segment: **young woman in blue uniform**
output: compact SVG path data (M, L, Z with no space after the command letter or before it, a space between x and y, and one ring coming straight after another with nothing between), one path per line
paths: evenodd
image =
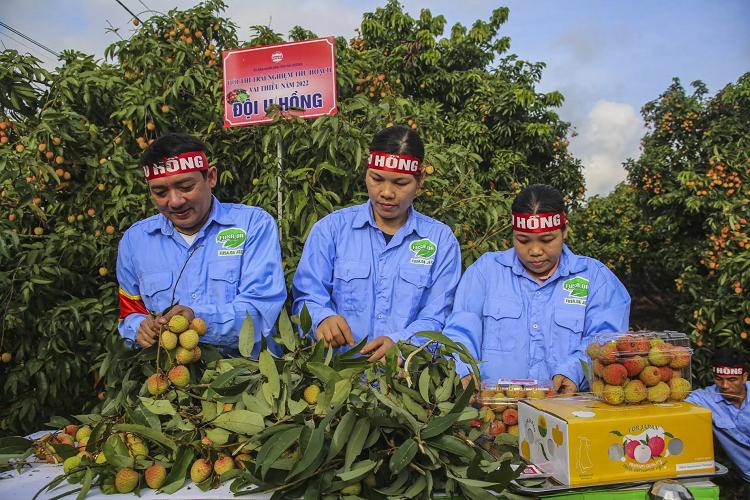
M418 213L411 205L426 175L422 166L424 146L417 132L402 126L392 126L375 135L371 144L366 179L369 200L365 203L336 211L317 222L309 234L293 282L293 312L298 315L305 304L312 318L313 331L327 346L347 350L366 338L370 340L360 352L372 361L380 359L396 341L410 339L414 333L427 330L441 331L452 307L454 294L461 272L460 248L450 229L444 224Z
M550 380L560 393L574 393L586 384L580 361L582 357L582 339L594 333L627 331L630 301L627 291L617 278L605 265L594 259L573 254L564 243L568 228L563 197L551 186L534 184L521 191L512 204L513 248L506 251L486 253L467 269L457 289L453 312L447 321L444 333L451 338L464 343L476 358L486 361L479 365L482 379L491 381L503 378ZM459 362L459 372L468 384L469 368Z

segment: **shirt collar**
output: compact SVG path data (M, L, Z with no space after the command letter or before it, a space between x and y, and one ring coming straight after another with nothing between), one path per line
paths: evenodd
M207 220L199 232L209 227L212 222L222 225L229 226L234 225L236 221L228 209L221 204L216 197L212 195L212 206ZM154 232L160 229L163 234L168 236L174 234L174 225L168 218L161 213L152 219L147 230L149 232Z
M558 267L554 274L561 277L585 271L588 267L586 261L582 258L576 255L564 244ZM514 247L509 250L504 252L499 252L495 259L500 264L511 268L515 275L522 276L526 271L517 254Z
M426 225L420 220L418 212L411 205L408 209L407 220L400 230L404 237L414 231L422 238L428 237ZM362 205L360 205L360 209L355 216L352 222L352 227L356 229L362 228L368 223L374 228L380 230L375 221L371 202L368 198L368 201Z
M716 384L711 387L706 389L708 391L713 392L714 400L717 404L723 402L726 404L731 405L736 407L733 403L729 401L720 394L720 390ZM746 390L746 396L743 402L742 406L748 403L748 399L750 398L750 380L745 384Z

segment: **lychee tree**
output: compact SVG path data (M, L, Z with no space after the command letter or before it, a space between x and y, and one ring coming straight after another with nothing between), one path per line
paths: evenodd
M549 182L560 188L573 207L583 191L581 165L567 153L567 126L553 110L563 102L561 94L535 91L544 64L525 62L506 55L510 43L500 32L509 15L507 9L497 9L488 21L478 21L469 29L457 24L446 34L444 18L423 10L417 18L407 15L395 1L364 16L359 36L351 40L336 38L339 114L314 120L290 119L276 108L273 124L223 129L222 50L284 41L283 37L267 27L256 26L250 41L238 41L235 24L222 16L225 5L219 0L211 0L186 10L150 17L105 50L106 60L66 50L57 69L46 73L34 58L9 51L0 53L0 81L10 92L0 97L0 314L3 334L0 349L13 359L0 365L3 381L0 432L32 430L43 424L51 410L72 412L95 402L114 358L102 356L108 345L117 354L117 286L114 276L117 244L124 231L137 220L156 213L138 166L138 157L153 139L167 132L190 132L207 142L209 160L219 168L220 182L215 194L223 201L257 204L278 218L287 280L291 280L307 234L314 223L335 209L366 200L363 164L372 135L390 124L404 124L417 130L425 140L428 177L415 203L418 210L450 225L462 246L464 264L468 265L484 252L507 248L509 205L513 194L527 182ZM292 41L316 36L298 26L288 34ZM278 171L277 138L283 139L283 170ZM277 179L281 176L282 214L277 212Z

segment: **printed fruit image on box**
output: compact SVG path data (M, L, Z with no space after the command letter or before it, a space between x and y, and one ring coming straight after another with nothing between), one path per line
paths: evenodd
M712 424L710 410L685 402L630 406L614 406L589 398L558 398L519 402L519 450L522 457L540 468L565 485L576 486L647 480L714 471Z

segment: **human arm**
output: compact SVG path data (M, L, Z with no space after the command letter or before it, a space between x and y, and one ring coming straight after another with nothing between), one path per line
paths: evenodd
M562 375L574 383L577 389L585 388L586 381L581 364L581 360L586 360L585 349L588 342L587 337L599 333L627 332L629 327L630 296L624 286L610 270L597 262L597 268L595 276L591 281L591 286L587 299L583 332L581 340L571 353L558 363L554 375Z
M120 335L131 342L146 347L153 344L157 336L152 319L148 316L148 311L140 295L140 288L139 283L133 262L133 252L129 234L127 231L118 245L118 253L116 267L116 273L119 286L118 296L120 307L120 314L118 328Z

